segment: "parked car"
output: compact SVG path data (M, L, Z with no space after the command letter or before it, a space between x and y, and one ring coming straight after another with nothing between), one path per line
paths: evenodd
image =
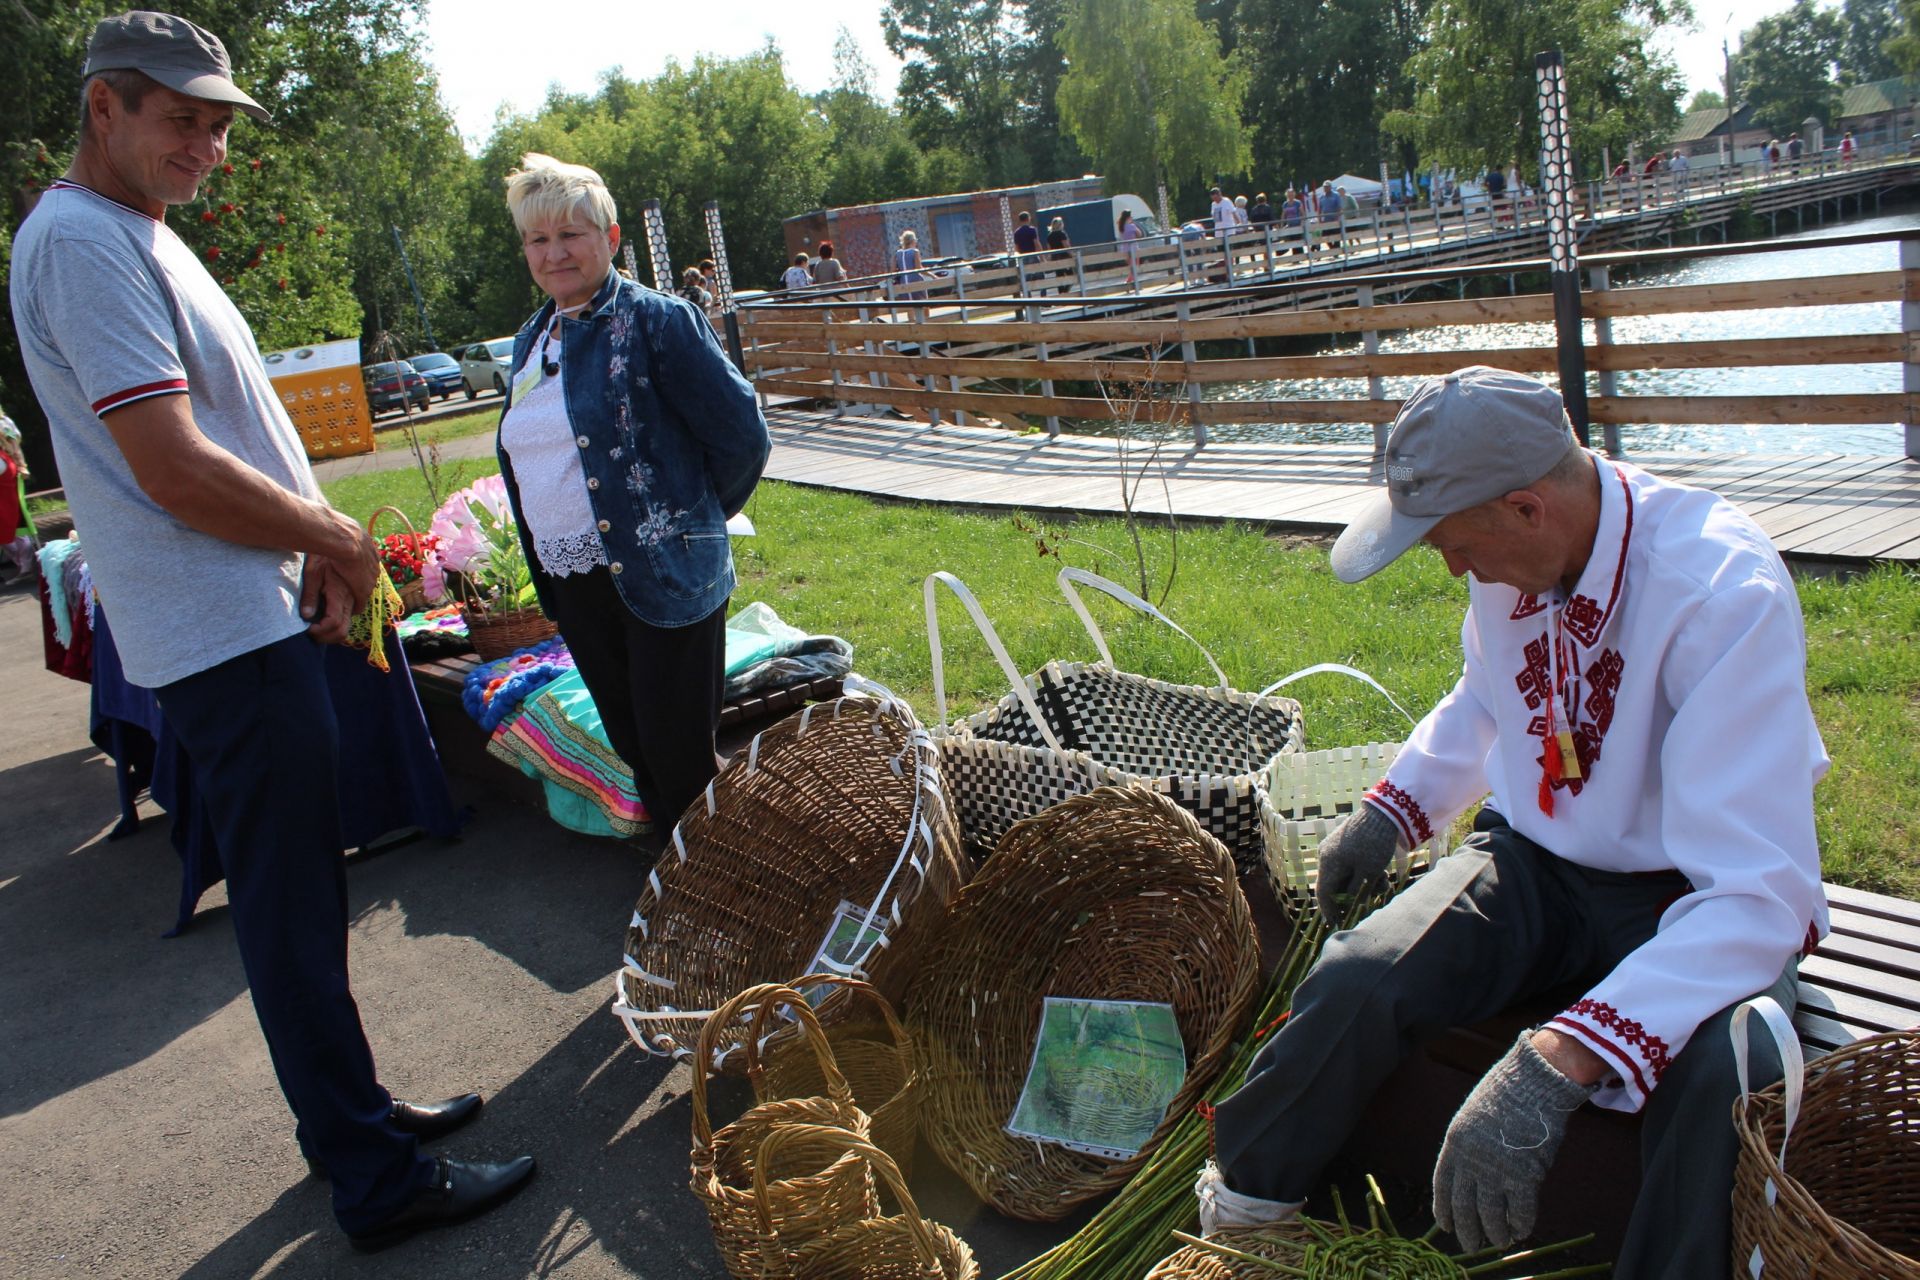
M445 353L433 352L409 358L407 362L427 383L431 392L444 399L455 391L464 389L464 382L459 362Z
M424 409L431 399L427 382L404 361L392 361L362 367L370 411L374 417L390 410L404 409L409 402Z
M502 395L506 392L510 375L510 364L514 339L509 336L467 346L459 354L459 365L466 397L473 400L481 391L490 389Z

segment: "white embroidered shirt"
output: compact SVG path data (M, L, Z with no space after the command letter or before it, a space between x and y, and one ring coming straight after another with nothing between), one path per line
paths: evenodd
M1588 564L1565 603L1473 581L1462 633L1465 669L1457 685L1423 720L1368 801L1394 820L1411 846L1485 795L1516 831L1572 863L1617 872L1680 871L1691 885L1663 912L1656 934L1550 1024L1592 1048L1612 1069L1594 1101L1615 1110L1637 1111L1703 1020L1770 985L1795 953L1809 951L1829 928L1815 837L1812 790L1829 763L1807 700L1805 631L1792 579L1763 531L1725 499L1594 455L1603 494L1598 532ZM1543 803L1543 727L1551 698L1562 727L1570 712L1581 777L1549 782L1551 804ZM1549 647L1561 635L1560 661Z
M574 434L567 414L564 391L565 372L557 337L547 344L534 343L522 368L515 371L513 401L501 425L501 442L511 461L529 533L542 570L554 576L585 572L608 562L589 500L584 472L578 457L588 438ZM545 374L547 360L559 366L556 374Z

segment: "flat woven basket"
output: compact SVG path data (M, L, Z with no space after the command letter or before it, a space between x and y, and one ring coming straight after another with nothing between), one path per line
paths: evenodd
M1183 1245L1146 1272L1145 1280L1271 1280L1290 1273L1260 1262L1238 1259L1190 1245ZM1308 1228L1296 1222L1273 1227L1219 1230L1208 1241L1259 1259L1291 1263L1299 1258L1299 1244L1316 1239ZM1329 1272L1329 1276L1346 1274Z
M763 1274L771 1280L793 1277L808 1280L977 1280L979 1270L969 1246L950 1229L921 1217L902 1173L886 1152L842 1129L786 1124L775 1127L760 1147L762 1167L776 1165L776 1157L788 1142L802 1142L824 1149L840 1148L866 1163L902 1210L897 1216L865 1218L808 1238L780 1231L768 1212L769 1198L760 1195L763 1234L779 1246L779 1263L771 1263L772 1249L762 1250L770 1264Z
M1259 772L1257 783L1264 864L1275 896L1283 904L1311 904L1317 875L1317 850L1324 837L1359 805L1367 791L1384 777L1403 744L1370 742L1362 745L1277 755ZM1403 885L1409 876L1449 850L1448 832L1440 829L1411 852L1398 852L1391 868L1392 884ZM1370 675L1347 666L1328 663L1300 670L1268 687L1275 690L1310 674L1335 673L1358 679L1379 691L1411 723L1413 719Z
M844 989L830 998L836 1017L826 1024L826 1037L856 1104L871 1117L873 1143L885 1152L903 1174L910 1176L917 1141L920 1091L911 1038L889 1002L866 982L830 974L812 974L792 984L805 992L823 985ZM826 1085L816 1057L802 1040L790 1038L773 1043L768 1022L784 1011L773 1003L762 1003L748 1046L758 1061L747 1073L759 1101L823 1094ZM858 1006L847 1011L837 1006L849 1000ZM762 1043L770 1046L763 1058L757 1051Z
M1172 798L1226 845L1242 871L1260 865L1262 848L1255 774L1275 755L1301 749L1301 705L1292 699L1235 691L1205 647L1198 646L1219 678L1218 686L1181 685L1116 669L1103 635L1072 584L1091 585L1193 639L1154 606L1104 578L1069 567L1059 572L1059 585L1081 619L1102 659L1097 663L1052 661L1030 676L1021 675L969 590L949 573L935 573L923 585L937 707L943 724L934 732L965 840L977 857L989 853L1013 823L1098 786L1140 783ZM1007 677L1012 690L993 707L950 725L945 723L943 654L935 605L936 585L945 585L959 597Z
M1777 1003L1763 996L1738 1008L1731 1029L1743 1092L1732 1116L1741 1141L1733 1192L1733 1275L1760 1280L1920 1280L1920 1028L1866 1038L1805 1065L1791 1022ZM1780 1047L1785 1068L1783 1081L1756 1093L1747 1093L1747 1014L1757 1011Z
M758 981L788 982L811 970L843 901L862 911L861 947L870 931L879 936L860 974L896 1005L917 963L915 953L969 874L931 740L905 704L877 686L849 677L849 686L869 691L810 706L757 735L681 818L631 917L613 1010L646 1052L679 1057L691 1051L711 1011L734 993ZM718 1041L710 1070L744 1072L744 1021ZM830 1020L855 1002L837 999L821 1012ZM790 1022L774 1033L776 1040L794 1034Z
M870 1119L853 1104L848 1084L839 1071L818 1020L797 991L773 983L747 988L716 1011L703 1033L693 1071L691 1189L706 1210L717 1248L730 1274L743 1280L784 1273L786 1248L824 1236L836 1228L878 1217L880 1211L870 1165L842 1143L796 1137L787 1141L778 1158L762 1158L762 1144L782 1125L797 1124L831 1128L864 1140L870 1133ZM826 1086L826 1095L761 1103L718 1131L712 1128L707 1099L707 1072L702 1068L739 1021L767 1001L791 1010L798 1032L816 1055Z
M1127 1181L1169 1130L1193 1107L1224 1065L1256 995L1259 954L1248 907L1226 850L1185 810L1147 787L1100 788L1015 825L985 867L957 898L915 982L907 1013L923 1075L922 1131L932 1149L984 1199L1013 1218L1048 1221ZM1189 1063L1182 1086L1147 1144L1132 1158L1114 1161L1011 1135L1006 1129L1024 1087L1047 996L1171 1004Z

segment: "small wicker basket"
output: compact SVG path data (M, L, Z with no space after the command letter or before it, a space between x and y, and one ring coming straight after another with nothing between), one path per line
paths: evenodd
M1185 1116L1223 1068L1257 992L1258 950L1248 906L1226 848L1174 801L1141 785L1097 789L1014 825L977 877L957 897L914 985L907 1013L923 1075L922 1128L934 1151L985 1200L1016 1219L1055 1221L1084 1201L1127 1181L1172 1126ZM1034 1045L1048 996L1171 1004L1189 1064L1182 1085L1139 1154L1117 1161L1011 1135L1007 1130L1032 1065Z
M787 1273L784 1249L880 1215L870 1165L842 1143L797 1136L785 1142L780 1159L762 1158L762 1142L782 1125L824 1126L862 1140L870 1135L870 1119L856 1107L819 1023L803 996L790 988L769 983L744 990L717 1009L703 1030L693 1071L691 1188L707 1212L717 1248L730 1274L745 1280ZM718 1131L711 1127L704 1064L711 1061L721 1039L733 1033L736 1023L769 1001L789 1009L801 1036L816 1057L826 1094L761 1103Z
M783 1267L773 1262L774 1248L763 1248L762 1255L770 1264L763 1274L771 1280L790 1277L808 1280L977 1280L979 1269L968 1244L950 1229L922 1218L901 1171L885 1151L842 1129L785 1123L774 1128L761 1145L755 1187L763 1236L777 1247ZM805 1142L821 1150L840 1148L864 1161L902 1209L897 1216L871 1218L842 1225L805 1240L790 1229L781 1230L771 1215L771 1196L762 1193L768 1168L789 1142Z
M426 599L424 582L417 577L397 588L404 610L403 616L422 611L430 605ZM367 522L368 535L378 540L378 535L374 531L378 518L384 514L393 515L403 524L408 535L416 539L420 536L405 512L394 506L381 506L371 513Z
M1806 1064L1789 1018L1775 1001L1762 996L1736 1009L1731 1029L1743 1092L1732 1113L1740 1144L1733 1191L1732 1274L1762 1280L1920 1280L1920 1028L1868 1037ZM1747 1094L1747 1014L1758 1011L1782 1052L1786 1078L1766 1089Z
M556 625L537 607L502 610L478 608L463 602L462 611L467 623L469 637L476 653L483 661L493 661L558 634Z
M863 1008L825 1022L827 1039L857 1105L872 1118L872 1142L888 1155L903 1175L910 1177L918 1136L919 1080L915 1068L913 1042L888 1001L866 982L831 974L813 974L791 984L802 992L820 984L844 989L828 997L829 1004L857 1000ZM823 1094L826 1085L815 1055L797 1039L772 1043L763 1058L757 1047L772 1040L765 1025L778 1006L762 1003L747 1048L759 1062L747 1070L757 1098L762 1101Z

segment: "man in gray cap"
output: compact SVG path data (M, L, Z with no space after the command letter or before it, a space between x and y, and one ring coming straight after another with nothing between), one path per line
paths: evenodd
M1451 1122L1434 1169L1434 1216L1469 1249L1508 1244L1533 1230L1538 1189L1580 1105L1643 1113L1643 1175L1615 1273L1622 1277L1725 1275L1730 1248L1730 1187L1738 1147L1729 1114L1738 1089L1728 1028L1733 1007L1760 992L1791 1011L1797 958L1827 931L1811 792L1828 765L1805 693L1805 641L1793 581L1764 534L1728 502L1578 448L1555 390L1515 373L1475 366L1425 383L1403 405L1385 450L1386 483L1335 544L1331 564L1341 580L1359 582L1423 541L1471 581L1460 682L1416 727L1385 777L1320 845L1317 891L1322 914L1337 919L1345 896L1376 888L1397 853L1429 841L1484 796L1466 844L1353 929L1333 936L1296 995L1291 1018L1257 1058L1244 1087L1217 1107L1216 1156L1198 1183L1204 1229L1278 1221L1295 1213L1379 1086L1422 1038L1569 989L1578 997L1519 1038L1472 1092ZM1771 1042L1753 1053L1759 1082L1779 1077Z
M357 1248L375 1249L492 1207L528 1180L532 1159L489 1165L425 1157L418 1144L471 1120L482 1102L476 1093L425 1106L396 1102L379 1082L348 982L346 897L336 784L337 730L318 644L344 640L349 617L365 607L378 567L369 535L322 499L298 438L266 375L248 325L196 257L164 223L166 208L193 200L203 179L225 160L228 130L237 110L264 121L268 113L232 82L226 51L218 38L175 15L133 11L100 21L87 48L80 143L67 174L47 191L15 237L9 292L27 368L51 426L67 495L130 682L152 689L190 759L226 874L234 931L270 1055L314 1173L331 1178L335 1216Z

